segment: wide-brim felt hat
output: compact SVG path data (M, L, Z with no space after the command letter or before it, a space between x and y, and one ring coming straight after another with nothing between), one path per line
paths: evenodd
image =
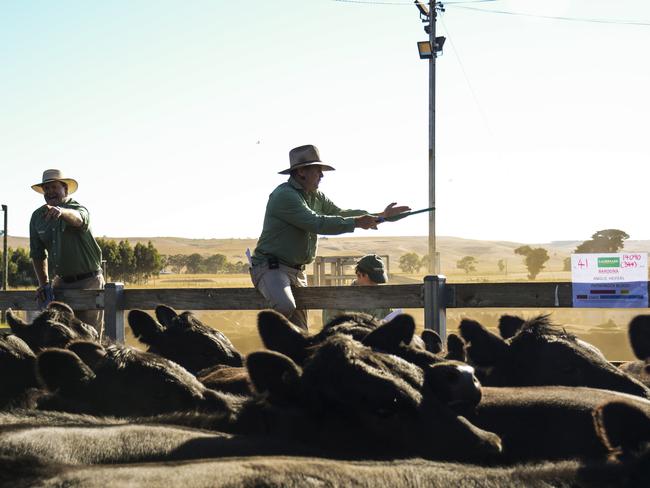
M62 182L66 184L68 189L68 195L74 193L78 189L78 185L77 181L71 178L64 177L61 171L57 169L48 169L43 172L42 181L38 183L31 186L32 189L39 193L44 194L44 189L43 191L42 185L49 182L58 181Z
M288 174L293 170L302 167L317 165L319 165L323 171L331 171L336 169L329 165L325 164L321 161L318 149L313 145L304 145L292 149L289 153L290 164L289 168L279 172L279 174Z

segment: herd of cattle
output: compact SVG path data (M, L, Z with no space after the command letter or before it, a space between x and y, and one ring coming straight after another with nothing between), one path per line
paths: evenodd
M154 317L141 310L130 311L127 319L135 337L149 349L145 352L118 344L100 343L94 329L78 320L67 305L55 301L30 324L7 311L11 333L0 336L0 485L9 487L208 486L629 486L650 486L650 315L639 315L629 324L629 336L637 361L615 367L596 348L551 324L546 315L528 321L512 316L501 316L498 336L474 320L462 320L458 335L450 335L445 345L432 330L416 336L414 319L405 313L382 325L364 314L341 314L316 334L308 334L271 310L258 313L258 331L266 349L243 357L221 332L200 322L194 315L159 305Z

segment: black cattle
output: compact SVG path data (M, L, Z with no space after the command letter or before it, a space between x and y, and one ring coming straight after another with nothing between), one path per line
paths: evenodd
M25 322L14 314L11 309L7 310L7 322L10 326L13 333L25 341L32 350L36 352L48 347L64 347L69 343L76 340L98 341L99 337L95 328L77 319L69 306L60 302L51 302L46 310L42 312L30 323Z
M339 334L347 335L380 351L392 353L418 365L425 366L439 362L445 359L426 351L420 338L414 335L415 324L411 316L400 315L387 324L381 324L368 314L352 313L340 314L326 324L320 332L312 335L288 321L285 317L272 311L263 311L258 316L258 328L262 341L268 349L283 353L299 364L303 364L315 348L329 337ZM226 392L246 395L251 393L251 384L245 368L235 368L218 365L197 373L197 378L207 387ZM470 372L469 377L473 377Z
M253 393L253 389L246 367L237 367L217 365L200 371L195 375L201 383L208 388L223 392L241 395L249 395Z
M474 424L482 428L496 433L501 437L503 445L502 461L507 462L579 458L588 459L604 459L608 451L602 440L602 431L594 426L594 411L600 406L609 402L626 401L645 416L650 415L650 401L636 396L594 388L553 386L541 387L482 387L482 400L472 413L467 413L467 418ZM646 439L650 441L650 434Z
M514 336L506 340L492 333L476 321L464 319L459 326L460 333L467 344L465 348L469 363L473 365L482 384L489 386L524 386L549 385L582 386L612 390L650 398L650 389L612 365L606 359L596 348L570 334L551 325L547 316L540 316L526 322Z
M38 386L35 371L35 354L23 340L16 336L11 334L0 336L0 409L32 406L34 399L34 391Z
M28 454L37 463L42 462L77 465L86 465L153 462L164 460L171 461L231 456L285 454L316 455L320 451L270 438L249 437L176 425L165 424L165 416L137 418L99 417L65 412L30 410L15 410L8 412L0 412L0 458L15 457Z
M650 387L650 315L638 315L628 324L628 335L631 347L638 360L624 363L620 365L620 369L649 387Z
M318 333L312 335L288 321L285 317L271 310L258 313L258 330L263 343L267 349L274 350L286 355L298 364L303 364L315 348L330 337L337 335L349 336L379 351L394 354L420 366L434 364L445 359L427 351L423 340L415 334L415 323L411 315L401 314L386 323L379 324L367 314L345 314L336 317Z
M154 353L169 359L181 365L189 371L195 374L207 368L224 365L238 367L243 366L242 357L227 337L219 331L205 325L189 312L178 314L171 308L160 304L155 311L157 320L140 310L131 310L128 315L128 322L136 338L141 342L149 346L148 352Z
M50 348L43 351L37 356L37 370L40 383L49 391L49 395L39 399L39 408L97 415L132 416L186 410L226 411L226 405L213 391L206 388L189 372L175 363L157 355L115 345L105 347L91 342L76 342L69 345L70 350Z
M38 403L41 408L100 415L131 416L176 412L158 420L281 441L291 446L298 444L339 457L419 456L429 458L482 459L499 453L499 439L495 435L476 428L451 409L463 405L471 407L480 401L480 389L474 381L467 381L466 365L443 363L421 368L391 354L379 353L345 335L335 335L318 345L302 369L287 357L278 353L261 351L248 356L246 365L256 393L248 398L224 395L207 389L183 368L172 362L151 354L116 346L103 347L92 343L72 343L71 350L49 349L40 353L37 359L39 375L51 394ZM190 412L198 410L209 412L198 416Z
M533 487L538 488L603 488L607 487L636 488L648 486L647 469L641 462L584 464L576 461L548 462L501 467L489 467L466 464L415 459L402 459L395 461L346 461L309 457L265 456L197 460L189 462L165 462L115 465L109 466L74 466L42 462L24 456L16 458L0 458L0 483L12 488L30 488L34 486L56 486L98 488L129 486L133 488L167 488L171 486L186 486L194 488L258 488L353 487L372 488L409 488L421 486L436 488L462 487L501 488Z
M244 403L235 423L227 427L238 433L257 435L264 434L319 447L338 456L349 457L411 457L462 459L484 459L499 453L499 439L492 434L477 429L451 409L450 405L464 398L466 403L474 406L480 398L480 391L475 383L456 382L459 376L457 364L443 363L421 368L394 355L378 352L345 335L333 335L317 346L301 368L289 358L279 353L261 351L249 355L246 364L257 395Z

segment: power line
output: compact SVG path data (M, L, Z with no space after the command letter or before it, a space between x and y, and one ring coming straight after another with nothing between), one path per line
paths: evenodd
M462 1L456 1L444 2L444 5L452 7L476 11L486 13L517 16L555 20L579 22L608 24L627 25L650 26L650 22L627 20L613 20L593 18L543 15L533 14L502 10L487 9L465 5L471 3L482 3L498 1L499 0L474 0ZM385 5L412 6L414 2L401 2L366 0L330 0L335 2L374 5Z
M499 161L503 160L501 149L501 143L494 134L490 122L482 105L479 101L478 97L470 80L467 72L461 59L459 50L456 47L449 29L444 20L444 16L440 16L440 19L445 29L448 40L455 55L466 83L483 122L493 144L495 144L496 151Z
M450 5L456 8L471 10L488 13L507 15L531 17L536 18L540 18L554 20L571 21L593 23L595 23L629 25L650 26L650 22L633 21L623 20L613 20L589 18L558 16L531 14L519 12L514 12L510 11L486 9L464 5Z
M405 6L407 5L412 7L414 4L414 2L397 2L383 1L361 0L331 0L331 1L343 3L367 4L370 5L396 5ZM462 0L458 1L444 2L445 5L463 4L470 3L481 3L499 1L497 0L467 0L465 1Z

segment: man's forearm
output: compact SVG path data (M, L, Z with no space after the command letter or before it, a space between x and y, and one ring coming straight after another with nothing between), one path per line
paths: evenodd
M83 225L83 221L79 212L75 210L71 209L67 209L61 208L61 218L68 224L73 227L80 227Z
M33 266L39 283L39 286L43 286L45 284L49 281L47 270L47 259L42 260L38 259L32 259Z

